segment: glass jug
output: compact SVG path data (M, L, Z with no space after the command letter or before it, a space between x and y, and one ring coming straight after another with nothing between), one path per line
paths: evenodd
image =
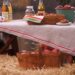
M27 6L26 8L25 15L30 15L30 16L35 14L35 12L33 6Z

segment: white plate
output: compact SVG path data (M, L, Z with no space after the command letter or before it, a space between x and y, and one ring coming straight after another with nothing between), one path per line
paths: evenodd
M64 23L59 22L55 24L62 26L67 26L73 24L71 23L72 22Z

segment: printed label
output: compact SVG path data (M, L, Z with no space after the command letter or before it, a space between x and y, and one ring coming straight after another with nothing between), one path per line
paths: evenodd
M8 12L2 12L2 17L4 17L7 21L8 19Z

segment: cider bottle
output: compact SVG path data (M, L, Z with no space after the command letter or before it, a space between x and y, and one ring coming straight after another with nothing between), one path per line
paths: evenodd
M38 15L44 15L45 13L45 8L43 2L43 0L39 0L38 9Z
M8 15L9 17L8 13L9 9L8 8L8 0L3 0L2 11L2 17L4 17L7 22L8 19Z

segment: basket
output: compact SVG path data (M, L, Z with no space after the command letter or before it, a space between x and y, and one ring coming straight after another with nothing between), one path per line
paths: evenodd
M61 53L59 52L57 53L51 52L48 54L43 54L44 62L44 68L53 67L60 67L62 65L61 58Z
M30 51L30 53L26 53L22 52L24 53L19 52L18 51L17 56L20 67L27 69L31 69L29 68L34 69L41 68L39 69L43 68L54 67L60 67L62 65L61 58L61 52L56 52L56 53L51 51L49 54L37 53L32 54Z
M56 9L56 13L59 14L63 14L66 18L68 20L71 22L73 22L75 12L74 14L74 10L66 10L60 9Z
M27 53L29 54L25 53L17 53L17 55L20 67L28 69L31 68L32 69L41 68L43 65L43 63L41 59L41 55L39 54L35 54Z

